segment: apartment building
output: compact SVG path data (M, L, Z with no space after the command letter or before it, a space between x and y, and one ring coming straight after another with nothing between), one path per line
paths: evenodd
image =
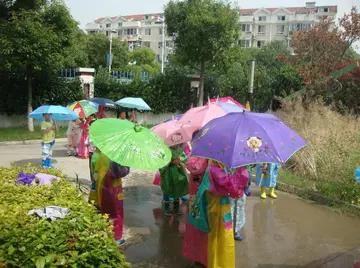
M169 54L172 53L174 46L173 37L163 34L165 27L163 14L145 14L141 15L121 16L100 18L86 25L86 30L88 34L103 33L110 37L111 34L113 38L118 38L129 43L128 44L129 50L133 50L140 47L150 47L157 55L157 60L161 63L162 57L163 38L165 40L164 55L164 62L166 62Z
M248 9L241 9L240 12L241 34L239 45L243 47L262 47L267 43L274 41L282 41L287 43L289 48L291 45L291 36L295 31L308 30L316 24L325 19L335 23L335 17L337 13L337 6L316 6L316 2L306 2L306 6L302 7L292 7Z
M290 47L292 33L301 30L306 30L312 27L323 19L334 21L337 11L337 6L316 6L316 2L306 2L305 7L256 8L258 9L240 9L241 36L238 44L243 47L261 47L270 42L275 41L285 41ZM149 47L156 53L158 61L161 62L162 58L163 39L165 40L164 55L164 61L166 64L169 53L170 55L174 48L173 36L162 35L165 28L163 14L143 14L137 15L108 17L100 18L86 25L86 30L88 34L103 33L110 37L128 41L129 50L133 50L140 47Z

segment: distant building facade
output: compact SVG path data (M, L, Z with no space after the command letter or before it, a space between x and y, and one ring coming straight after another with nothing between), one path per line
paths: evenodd
M281 41L286 42L289 47L291 46L291 37L293 32L303 30L309 29L319 22L324 19L334 21L337 13L337 6L316 6L316 2L306 2L305 7L256 8L258 9L240 9L241 36L238 44L243 47L262 47L266 44L273 41ZM140 47L149 47L156 53L158 62L162 61L163 34L164 28L164 14L149 14L108 17L100 18L86 25L86 30L88 34L103 33L112 38L118 38L124 41L128 41L129 50L133 50ZM174 46L173 36L165 36L164 62L167 62L168 55L172 53Z

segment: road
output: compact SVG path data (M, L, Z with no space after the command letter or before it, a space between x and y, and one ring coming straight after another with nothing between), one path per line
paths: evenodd
M353 267L353 263L360 260L360 219L350 217L336 213L325 207L305 201L295 196L284 193L278 193L278 200L260 200L258 188L252 187L253 195L247 199L246 216L246 224L243 233L245 237L244 241L236 243L236 254L237 268L246 267L268 268L273 267ZM160 207L161 193L159 188L152 186L154 172L134 171L124 180L125 208L125 222L128 245L125 249L125 253L128 260L133 263L133 267L154 267L173 268L188 267L191 263L181 256L182 235L185 230L186 216L179 217L165 218ZM0 166L8 166L12 163L22 165L27 163L40 164L39 156L41 152L39 144L1 146ZM57 142L54 154L54 165L72 178L78 173L81 182L87 184L89 180L88 161L66 156L66 144L62 142Z

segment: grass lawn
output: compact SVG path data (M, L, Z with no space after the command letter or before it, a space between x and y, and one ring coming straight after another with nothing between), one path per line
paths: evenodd
M36 127L34 131L35 132L30 132L25 128L0 128L0 142L11 141L17 141L34 140L41 139L41 132L40 127ZM66 127L60 127L58 132L56 136L58 138L65 138L67 129Z

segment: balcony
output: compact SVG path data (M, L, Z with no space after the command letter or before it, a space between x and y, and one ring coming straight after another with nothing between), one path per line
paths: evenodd
M139 21L125 21L127 22L122 22L122 27L125 28L140 28L141 26L141 22Z
M103 28L100 27L100 24L93 22L91 23L87 23L85 29L88 31L94 30L99 31Z

